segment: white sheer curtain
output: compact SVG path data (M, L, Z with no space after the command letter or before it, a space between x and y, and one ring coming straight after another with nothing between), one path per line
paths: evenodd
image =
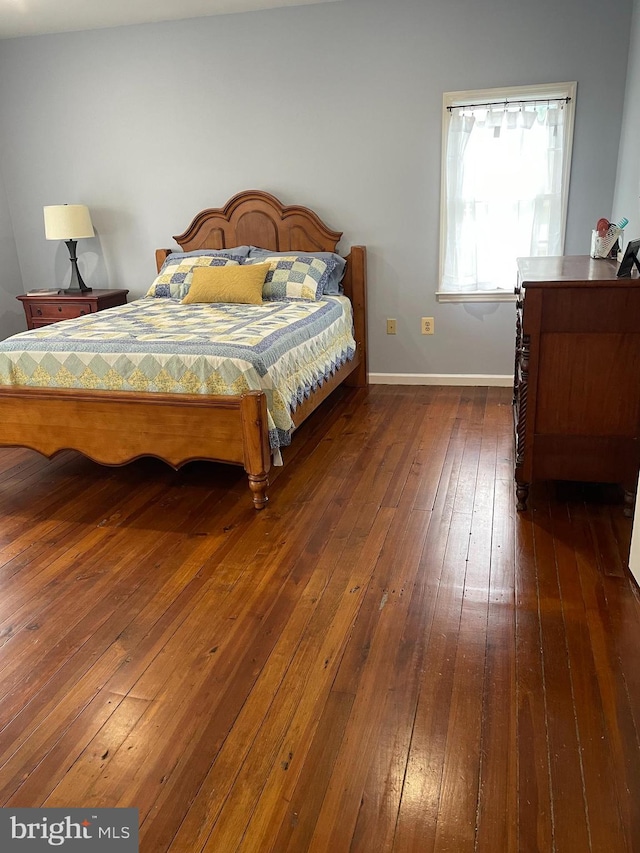
M440 291L459 293L505 289L512 291L516 276L515 259L520 256L558 255L562 253L562 234L563 162L565 138L565 115L564 102L544 104L512 103L505 105L464 109L454 107L451 111L446 146L443 274Z

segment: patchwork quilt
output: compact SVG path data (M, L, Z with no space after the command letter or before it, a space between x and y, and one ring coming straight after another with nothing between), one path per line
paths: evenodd
M271 446L276 464L280 461L279 447L289 444L293 426L292 415L298 404L355 354L351 303L343 296L327 296L319 301L264 302L260 305L219 304L183 304L177 299L148 297L115 308L21 333L0 343L0 385L171 393L239 395L249 390L262 390L266 393Z

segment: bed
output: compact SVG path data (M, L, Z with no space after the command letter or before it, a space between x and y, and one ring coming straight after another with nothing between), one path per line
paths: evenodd
M76 450L102 465L122 465L144 456L155 456L177 469L188 462L202 460L242 465L246 471L255 509L261 510L267 502L268 477L273 450L269 424L273 419L268 411L266 391L255 389L236 394L184 393L25 386L0 385L0 446L25 446L50 457L63 450ZM276 254L335 253L342 234L329 229L312 210L301 206L285 206L267 192L253 190L236 194L223 208L210 208L198 213L184 233L173 237L183 253L199 250L226 250L239 246L257 246ZM367 384L366 329L366 249L355 245L347 256L341 289L352 305L355 353L309 390L290 413L293 428L298 426L340 385L361 386ZM155 251L158 273L175 248ZM61 328L76 321L64 321Z

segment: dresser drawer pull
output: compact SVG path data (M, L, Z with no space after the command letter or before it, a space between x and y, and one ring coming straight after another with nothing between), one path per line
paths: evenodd
M42 316L42 310L41 308L37 308L36 313L40 316Z
M60 312L62 312L62 308L60 305L58 308L59 313Z
M86 310L85 309L81 309L80 311L80 315L84 315L86 314Z

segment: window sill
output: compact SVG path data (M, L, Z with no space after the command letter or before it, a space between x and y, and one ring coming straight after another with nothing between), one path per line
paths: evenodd
M455 292L444 292L440 291L436 292L436 298L438 302L454 302L458 303L465 302L513 302L517 299L515 293L507 291L501 290L499 291L493 291Z

